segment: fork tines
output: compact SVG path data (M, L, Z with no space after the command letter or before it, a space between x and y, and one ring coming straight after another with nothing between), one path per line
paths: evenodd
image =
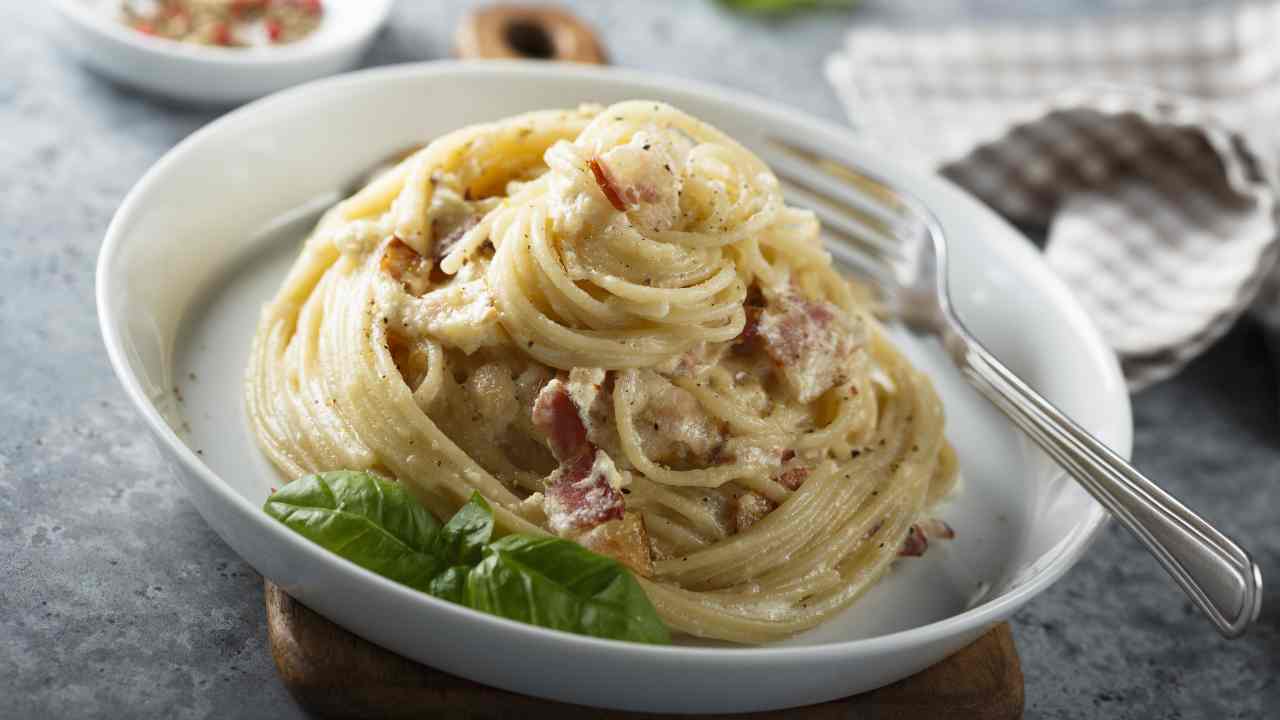
M789 141L768 137L767 141L772 149L761 154L772 168L790 201L815 213L827 231L845 241L851 253L841 253L842 258L881 281L892 282L891 266L904 258L904 239L920 232L921 224L909 201L889 185L863 170Z

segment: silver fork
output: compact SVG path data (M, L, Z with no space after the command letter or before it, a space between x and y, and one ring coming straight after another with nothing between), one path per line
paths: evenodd
M1071 475L1152 553L1178 584L1226 638L1237 637L1259 616L1262 591L1261 571L1245 550L1169 495L1017 377L971 336L953 310L947 284L947 244L939 223L927 209L907 193L865 171L789 141L768 138L773 150L761 154L772 166L790 200L815 212L828 231L846 240L854 267L871 279L889 316L913 331L937 337L961 373Z

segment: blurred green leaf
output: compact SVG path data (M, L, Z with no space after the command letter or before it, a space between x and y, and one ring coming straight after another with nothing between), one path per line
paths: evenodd
M850 8L858 4L861 0L718 0L722 5L737 10L765 14L781 13L814 8Z

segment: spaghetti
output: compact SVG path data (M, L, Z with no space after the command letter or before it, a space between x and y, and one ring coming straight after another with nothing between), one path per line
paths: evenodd
M263 312L248 371L247 400L252 425L270 459L290 478L337 468L369 469L398 480L437 516L449 516L477 489L493 504L501 530L566 536L630 565L669 627L693 635L746 643L767 642L811 627L855 601L919 535L924 512L951 486L956 462L943 434L943 410L929 382L891 345L849 282L834 271L813 214L785 205L777 180L757 157L716 129L662 103L631 101L610 106L539 112L466 128L436 140L328 211L308 240L280 290Z

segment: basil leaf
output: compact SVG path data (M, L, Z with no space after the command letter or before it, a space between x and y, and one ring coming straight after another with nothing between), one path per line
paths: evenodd
M464 606L471 606L467 594L467 583L473 567L457 565L449 568L432 580L426 592L436 597Z
M468 503L458 510L437 535L432 547L433 553L453 565L433 579L427 591L434 596L464 605L469 605L467 594L467 580L472 568L482 560L485 546L492 534L494 521L492 509L478 492L474 492Z
M264 511L295 531L331 551L374 572L420 590L428 590L429 583L449 565L431 550L441 532L440 523L399 484L383 480L367 472L335 471L308 476L286 484L265 502Z
M367 472L337 471L304 477L289 483L266 500L264 511L317 544L374 572L440 598L500 616L561 630L607 638L656 643L670 642L668 631L640 586L625 567L614 560L594 553L572 542L558 538L514 535L489 543L494 529L493 510L478 492L443 526L400 485Z
M810 8L851 8L857 5L860 0L720 0L721 4L736 10L765 14L772 14L795 11Z
M621 564L610 558L595 554L573 542L557 538L511 535L489 544L485 560L471 572L467 586L470 605L475 609L545 627L599 637L651 643L666 643L670 640L668 631L637 581Z
M473 566L479 563L483 556L484 547L490 539L494 527L493 510L478 492L474 492L468 503L458 510L436 537L433 547L433 552L452 564Z

